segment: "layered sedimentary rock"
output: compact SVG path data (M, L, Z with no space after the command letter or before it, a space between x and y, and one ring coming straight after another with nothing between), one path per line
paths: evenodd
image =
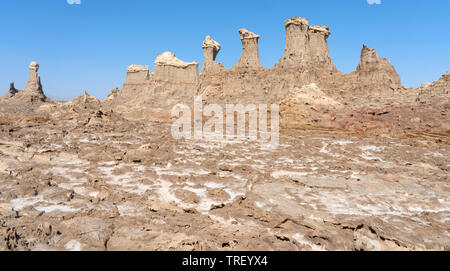
M259 56L258 41L260 36L255 34L251 32L246 29L239 29L240 38L242 43L242 54L240 58L237 63L233 66L233 70L240 69L257 68L255 69L262 68L260 62Z
M284 53L277 66L283 68L305 67L309 65L311 61L310 49L309 36L309 23L308 19L299 17L294 17L285 21L286 35L286 45Z
M283 57L279 61L276 66L282 68L290 68L319 69L337 71L329 55L328 38L330 35L330 31L328 26L309 25L308 19L299 17L294 17L285 21L286 35L286 45Z
M432 83L425 83L419 88L420 92L420 96L427 95L431 95L435 97L443 96L447 98L450 91L450 73L446 72L441 76L439 80L435 81Z
M145 82L149 79L149 67L147 66L132 64L127 68L127 72L126 83L129 84L139 84Z
M220 44L214 40L209 36L207 36L202 44L202 45L204 60L204 62L203 67L201 72L202 74L209 73L216 73L224 70L224 69L223 65L215 61L216 57L219 52L221 48Z
M328 70L337 70L333 63L333 62L329 55L328 38L330 34L329 27L327 26L317 26L313 25L309 27L309 30L310 49L311 57L311 64L316 67Z
M389 83L393 85L401 85L401 80L395 69L389 60L385 58L381 58L377 53L375 49L372 49L364 45L361 51L361 56L359 64L356 69L356 74L365 80L375 81Z
M198 62L185 62L179 59L171 52L165 52L158 55L155 61L154 73L149 73L149 66L133 65L129 66L127 70L127 79L121 91L113 91L104 102L108 106L121 113L129 119L142 119L144 115L147 120L150 114L159 114L163 111L161 114L167 117L169 109L177 103L191 101L197 90L197 86L199 79L198 66Z
M155 67L154 71L152 75L152 79L162 81L169 81L185 83L198 83L198 62L186 62L182 61L176 57L173 53L169 52L165 52L158 55L154 63Z

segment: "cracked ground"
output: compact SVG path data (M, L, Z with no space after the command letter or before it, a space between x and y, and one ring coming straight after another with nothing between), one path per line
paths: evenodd
M122 120L112 120L104 117L83 120L52 120L3 125L0 134L0 249L5 250L446 250L450 249L450 187L449 183L450 153L448 139L430 136L381 136L363 137L336 131L309 131L295 130L281 131L279 148L272 149L257 141L241 140L217 141L176 140L171 137L169 124L157 123L138 124Z

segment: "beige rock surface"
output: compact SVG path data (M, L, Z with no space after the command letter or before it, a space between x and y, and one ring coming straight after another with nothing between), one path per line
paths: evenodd
M448 222L450 208L448 179L450 167L450 75L446 72L439 80L416 89L405 88L391 63L366 46L362 49L360 62L355 72L344 74L335 69L328 52L328 27L310 26L307 19L295 17L286 21L286 50L280 62L270 69L260 68L258 52L258 35L242 30L243 55L234 69L226 69L214 60L221 46L210 37L203 42L205 64L199 76L198 63L180 61L172 52L157 56L154 73L150 73L148 66L130 65L122 89L113 89L106 100L100 100L86 93L70 101L54 101L45 97L38 72L39 64L31 63L28 83L24 90L17 90L13 84L0 101L0 250L450 250ZM278 104L280 108L280 143L277 149L266 148L261 140L252 141L247 138L228 140L175 140L170 133L170 109L177 103L192 105L194 95L202 95L205 103Z
M257 69L262 68L260 63L259 54L258 41L260 36L253 33L244 28L238 30L242 44L242 54L240 58L236 64L232 68L232 70L245 69Z

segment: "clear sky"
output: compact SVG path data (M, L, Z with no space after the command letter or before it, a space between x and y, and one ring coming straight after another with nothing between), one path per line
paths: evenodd
M358 64L362 44L375 48L382 57L387 57L394 65L401 77L404 85L418 87L421 83L435 81L450 68L450 0L417 1L409 0L294 0L290 1L248 0L234 1L180 0L2 0L0 22L0 85L1 95L7 91L10 82L15 81L17 89L23 89L27 81L29 61L37 61L40 65L40 73L45 93L51 98L68 99L81 95L84 90L99 98L104 98L114 86L121 88L125 78L127 66L131 64L149 65L152 71L156 55L168 50L174 52L183 61L199 61L202 66L202 51L201 44L207 34L223 45L217 60L229 68L237 61L241 53L241 45L237 29L245 28L260 35L260 56L263 66L272 67L283 54L285 43L284 20L294 16L308 17L310 24L330 26L332 34L329 39L330 53L338 69L344 72L352 72ZM68 4L77 1L81 4Z

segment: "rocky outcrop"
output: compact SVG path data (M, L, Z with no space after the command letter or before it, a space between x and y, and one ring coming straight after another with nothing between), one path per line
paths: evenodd
M368 48L365 44L361 51L361 56L359 64L356 69L356 73L362 80L369 81L373 81L382 83L386 83L390 84L394 86L400 86L401 82L400 78L395 69L389 60L385 58L381 58L377 53L375 49Z
M106 99L107 100L111 100L117 97L118 94L119 96L120 90L118 88L114 88L108 95Z
M39 65L37 62L31 62L29 66L29 78L27 82L26 86L24 90L19 90L15 88L14 82L10 83L9 89L4 96L1 97L2 100L8 100L8 104L13 107L16 107L17 110L27 110L32 108L28 107L30 103L33 104L38 104L47 100L48 100L45 95L43 91L41 81L38 75Z
M15 87L14 84L14 82L11 82L10 85L10 87L8 91L5 95L4 97L6 98L10 98L14 96L15 96L18 91Z
M334 65L332 60L329 55L328 38L330 34L329 27L327 26L317 26L311 25L308 32L310 43L311 63L314 67L327 70L331 70L338 71Z
M240 58L237 63L233 66L232 70L241 69L257 69L262 68L259 57L258 41L260 36L255 34L251 32L246 29L239 29L240 38L242 43L242 54Z
M278 63L277 66L283 68L305 67L309 65L311 61L310 51L309 36L309 23L308 19L299 17L294 17L285 21L286 35L286 45L285 50L283 56Z
M132 65L128 69L126 82L116 98L107 100L113 104L118 112L129 112L136 118L148 117L147 111L166 111L178 103L192 103L193 96L202 95L206 103L257 103L264 104L282 101L290 95L291 91L314 83L325 94L344 104L346 99L353 99L354 95L364 96L369 104L386 95L393 95L393 91L402 88L399 76L388 60L378 56L375 51L364 46L361 56L361 61L356 71L349 74L340 73L336 68L329 54L328 39L330 35L330 28L326 26L310 25L307 18L294 17L285 21L286 35L286 45L283 56L275 66L269 69L264 69L260 63L258 45L260 36L245 29L239 30L242 47L242 54L239 60L231 69L227 69L217 62L216 58L221 49L220 44L208 35L202 43L204 62L201 74L198 73L198 62L182 62L172 53L166 52L157 56L154 73L149 73L147 66ZM300 101L298 93L290 97Z
M42 87L40 77L38 76L39 64L36 62L31 62L29 68L29 79L24 90L24 94L28 94L33 102L33 100L39 100L44 101L46 97L45 96Z
M201 72L202 74L209 73L216 73L224 70L224 69L223 65L215 61L216 57L219 52L221 48L220 44L214 40L209 36L207 36L202 44L203 51L204 61L203 67Z
M337 71L329 55L328 38L330 35L330 31L328 26L323 26L309 25L308 19L300 17L294 17L285 21L286 35L286 45L283 57L280 60L275 67L286 68L321 69L326 70Z
M145 82L148 81L149 77L149 67L147 66L132 64L127 69L126 84L140 84Z
M419 91L419 95L418 99L423 101L424 96L441 98L444 100L447 98L450 91L450 73L446 72L441 76L439 80L435 81L432 83L425 83L418 89Z
M154 73L152 75L152 79L162 81L169 81L183 83L198 83L198 62L185 62L178 59L173 53L169 52L165 52L158 55L154 63L155 67Z
M170 112L166 110L178 103L186 101L191 101L197 90L197 86L199 79L198 66L198 62L185 62L179 59L171 52L165 52L158 55L154 63L155 65L154 72L150 74L148 66L134 65L129 66L127 70L127 79L121 91L114 91L104 100L105 106L110 107L129 119L142 119L143 116L157 115L160 111L164 111L162 115L167 116Z

